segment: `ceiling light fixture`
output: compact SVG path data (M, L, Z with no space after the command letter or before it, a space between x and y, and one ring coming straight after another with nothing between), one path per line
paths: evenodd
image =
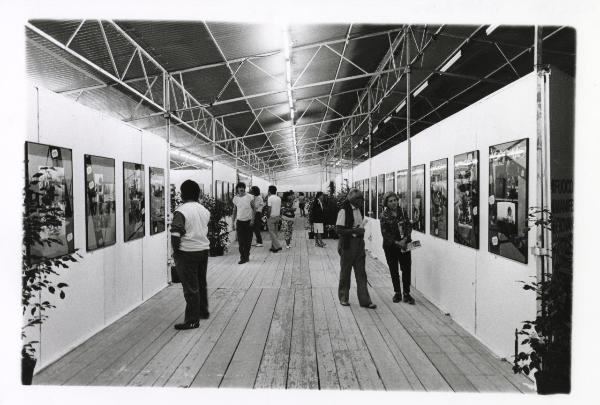
M374 128L372 133L375 134L378 130L379 129L378 125L376 126L374 127L376 128Z
M488 36L495 30L500 26L498 25L489 25L487 29L486 30L486 35L488 35Z
M390 121L392 117L390 116L386 117L383 121L383 123L386 123Z
M289 38L288 27L284 25L283 32L284 42L283 46L283 50L285 58L286 70L286 87L288 99L288 103L290 108L290 118L292 129L292 139L294 147L296 167L299 167L299 163L297 143L295 123L294 122L295 114L292 93L291 70L291 43Z
M406 104L406 101L404 101L396 108L395 113L399 113Z
M183 150L175 149L171 149L170 154L182 160L187 163L190 162L203 165L209 168L211 164L210 160L205 159L191 153L187 152Z
M423 91L428 85L428 81L427 81L424 83L415 90L413 94L413 97L415 97Z
M440 70L440 71L445 72L462 56L462 53L460 49L446 64L444 64Z

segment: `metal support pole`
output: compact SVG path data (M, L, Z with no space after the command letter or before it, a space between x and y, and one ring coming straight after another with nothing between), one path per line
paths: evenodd
M166 183L165 192L165 207L169 207L168 212L166 208L165 210L168 214L167 228L168 230L172 219L170 209L171 208L170 199L171 186L170 179L171 143L171 137L170 118L169 114L170 98L169 88L170 84L167 75L163 71L163 106L167 113L165 113L165 127L167 144L166 163ZM167 276L167 280L171 281L170 269L172 262L169 252L170 252L170 238L166 237L167 251L167 264L166 268Z
M371 93L368 89L367 97L368 121L368 149L369 169L369 173L368 177L369 181L368 186L368 215L372 216L373 212L372 211L373 207L371 206L372 198L371 191L373 187L372 182L372 119L371 110L372 98Z
M411 137L410 133L411 121L411 84L410 82L411 76L410 53L409 36L410 25L405 28L405 43L406 65L406 125L407 147L407 190L408 210L409 218L414 221L413 215L412 198L412 180Z
M543 30L541 26L536 26L534 32L534 67L537 79L536 88L536 184L537 205L541 210L550 209L550 175L549 144L548 99L548 73L543 64L542 53ZM549 254L551 247L551 231L544 226L536 226L536 244L535 248L537 273L538 282L544 282L552 270ZM542 211L539 219L548 219L547 214ZM538 309L544 310L544 303L540 302Z

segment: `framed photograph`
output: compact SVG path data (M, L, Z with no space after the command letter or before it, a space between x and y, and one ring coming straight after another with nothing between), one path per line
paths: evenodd
M423 164L412 167L411 185L412 211L412 219L414 223L413 229L419 232L425 233L425 211L426 207L425 200L425 165Z
M377 176L375 176L370 178L370 194L371 192L370 201L370 205L369 207L370 211L369 216L374 219L377 218Z
M385 192L395 192L395 172L390 172L392 173L387 173L385 176Z
M36 263L44 259L50 259L75 252L74 237L73 201L73 174L72 149L30 142L25 142L25 150L26 207L28 216L33 222L37 218L42 221L39 233L42 240L53 241L49 244L33 242L26 246L26 254L31 263ZM44 221L48 218L48 213L58 223L49 224Z
M385 192L385 174L381 174L377 176L377 215L376 217L378 220L383 213L383 196Z
M489 207L489 238L488 247L490 252L514 260L524 263L528 262L528 139L523 139L489 147L489 177L490 181L488 201Z
M116 243L116 208L115 185L115 159L85 154L84 159L86 202L86 250L90 251L105 247L110 246Z
M369 211L369 179L367 178L362 181L363 185L362 192L363 190L363 201L364 199L363 206L363 212L364 216L367 216Z
M123 162L123 207L124 239L125 242L141 238L145 235L145 184L144 165L127 162Z
M454 242L479 250L479 178L479 150L468 152L454 156Z
M165 180L164 169L160 168L150 167L149 172L150 219L150 236L165 231Z
M430 235L448 240L448 159L445 158L430 162Z
M406 213L408 208L407 189L408 188L407 181L407 170L402 170L395 172L397 173L396 178L396 193L399 199L399 205Z

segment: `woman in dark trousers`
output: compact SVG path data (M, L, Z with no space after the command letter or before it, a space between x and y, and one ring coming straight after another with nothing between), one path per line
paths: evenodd
M405 251L407 242L411 241L410 230L411 232L410 220L407 214L398 204L399 200L396 194L392 192L387 192L383 198L383 203L384 211L380 219L380 223L383 240L383 247L386 259L390 272L395 293L392 301L396 303L402 301L414 305L415 301L410 294L411 272L411 255L410 251ZM402 283L403 295L400 285L400 281L398 267L399 263L402 274Z
M309 221L313 226L313 231L315 235L315 246L320 247L326 247L325 243L323 243L322 238L324 231L325 214L324 213L324 206L323 202L324 198L324 194L321 192L317 192L316 197L313 202L311 206Z
M254 211L255 209L254 218L254 229L253 229L256 240L256 244L253 246L259 247L263 246L262 242L262 238L261 231L262 225L263 209L265 204L260 193L260 189L256 186L252 186L250 190L250 194L254 196Z

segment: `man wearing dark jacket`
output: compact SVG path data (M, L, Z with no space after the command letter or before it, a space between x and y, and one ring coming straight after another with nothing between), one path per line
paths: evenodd
M345 306L349 306L349 291L351 283L351 272L353 267L357 286L357 293L360 306L374 310L377 306L373 304L370 298L367 286L367 277L365 267L366 253L365 255L364 228L363 215L359 207L363 206L363 197L361 192L356 189L351 189L348 194L347 200L343 205L338 214L336 224L336 229L339 236L338 252L340 255L340 277L338 291L338 295L341 305Z
M318 247L325 247L326 245L322 240L322 236L324 232L324 226L325 218L323 200L324 200L324 196L323 192L318 191L311 207L309 221L312 225L315 236L315 245Z

